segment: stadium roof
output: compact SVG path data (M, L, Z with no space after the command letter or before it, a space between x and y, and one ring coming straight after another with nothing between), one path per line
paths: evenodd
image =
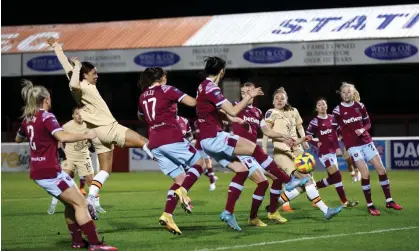
M64 45L66 51L102 50L148 48L212 45L251 44L282 42L292 42L336 40L398 38L419 37L419 4L414 5L402 5L374 7L290 11L196 17L176 18L115 22L60 25L18 26L2 27L2 53L16 53L39 52L51 50L45 42L47 37L54 36Z

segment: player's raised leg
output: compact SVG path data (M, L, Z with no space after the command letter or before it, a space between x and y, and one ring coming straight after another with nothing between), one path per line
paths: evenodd
M334 186L343 206L343 207L347 207L349 208L357 206L359 203L359 201L352 201L347 199L346 195L342 181L342 177L340 172L336 165L338 164L336 163L337 164L333 164L326 167L328 174L328 178L324 178L316 182L316 186L318 190L319 189L326 187L330 185L334 185ZM328 161L325 161L326 166L327 165ZM330 157L333 158L333 156Z
M110 145L104 145L100 142L96 141L100 139L95 139L97 140L93 140L98 155L100 170L93 178L92 185L89 189L89 199L94 201L97 195L112 171L113 157L113 147ZM110 128L111 130L116 131L117 137L120 141L116 143L119 145L126 148L142 148L149 141L145 138L132 130L122 126L118 124L114 128Z
M101 170L95 175L91 184L89 188L89 193L87 199L90 207L94 208L92 218L96 220L99 218L96 211L95 202L100 190L112 171L113 155L113 151L111 150L105 152L101 152L102 149L107 147L99 147L102 145L99 141L95 146L97 152ZM98 141L97 137L93 142Z
M326 220L328 220L340 213L343 207L344 206L339 206L335 208L331 208L326 205L321 198L317 189L315 181L311 178L305 185L305 190L309 199L322 211ZM294 173L294 175L301 178L304 177L308 177L306 176L312 177L308 174L303 174L296 170ZM282 202L282 197L281 195L280 202Z
M292 190L299 186L303 185L307 183L309 179L306 176L301 179L297 178L293 176L293 177L288 176L285 172L279 169L277 164L273 160L272 158L265 154L260 146L255 144L244 138L238 137L237 142L236 140L233 154L238 155L244 155L251 156L256 159L256 160L263 168L277 177L277 180L273 181L279 184L286 183L284 188L288 191Z

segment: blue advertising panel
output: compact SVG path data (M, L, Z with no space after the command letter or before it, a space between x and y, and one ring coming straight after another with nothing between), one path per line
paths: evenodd
M390 140L391 156L391 165L392 169L404 169L419 170L419 140Z

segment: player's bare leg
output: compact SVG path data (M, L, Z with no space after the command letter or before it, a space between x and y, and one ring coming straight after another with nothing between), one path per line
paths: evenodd
M84 195L88 195L87 194L84 188L85 188L86 180L87 179L83 176L79 176L80 187L79 185L79 187L82 194L82 195L86 196Z
M59 200L57 200L59 199L53 196L52 199L51 203L47 212L47 213L51 215L55 213L55 210ZM74 173L72 171L68 170L62 170L66 173L71 177L73 178L74 177Z
M348 153L344 155L345 160L347 163L348 171L351 175L352 182L354 183L360 181L361 181L361 173L360 173L358 168L354 166L352 159L349 155Z
M247 178L249 173L248 168L238 161L235 161L228 164L228 168L236 173L234 177L233 177L229 186L226 206L224 211L221 213L220 218L223 222L227 223L232 229L238 231L242 231L235 218L234 213L235 204L239 198L241 193L243 189L243 185Z
M379 176L379 181L386 199L386 208L391 208L397 210L402 210L403 208L402 206L398 204L392 199L389 179L387 177L386 170L382 163L381 159L379 155L375 155L370 161L370 162L375 168Z
M257 185L252 197L252 201L250 214L248 222L251 225L261 227L266 227L267 225L262 221L260 219L257 214L261 204L264 198L265 193L269 186L269 182L264 174L261 169L258 169L254 170L250 177L250 179L256 183Z
M113 151L107 151L109 152L99 153L98 154L99 165L101 170L95 176L89 188L89 194L87 199L89 206L89 210L91 213L93 219L96 220L99 218L95 207L95 203L97 196L99 193L99 191L102 187L112 170L113 156Z
M89 250L107 250L116 251L117 248L110 246L108 246L101 242L99 240L96 227L90 216L87 208L87 204L85 199L76 186L72 186L64 191L60 196L60 200L66 205L65 218L73 240L72 247L75 248L83 248L87 246L81 235L82 231L88 239L89 246Z
M128 129L125 134L125 140L124 147L127 148L141 148L148 142L147 138L146 138L134 131L130 129Z
M343 207L347 207L349 208L357 206L359 203L359 201L355 201L347 200L342 181L342 177L340 172L336 165L331 165L327 167L328 177L329 178L324 178L316 182L316 185L317 189L323 188L328 186L330 185L334 185L343 206Z

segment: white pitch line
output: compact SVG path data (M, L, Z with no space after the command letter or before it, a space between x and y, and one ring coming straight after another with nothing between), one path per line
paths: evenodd
M330 238L350 236L357 235L365 235L381 233L397 231L401 231L414 229L418 229L419 227L419 226L411 226L413 227L394 228L374 230L374 231L363 232L345 233L340 234L328 235L309 237L302 237L298 238L275 241L263 242L243 245L229 246L228 246L213 248L196 249L193 251L211 251L226 250L244 248L255 247L269 245L285 243L301 241L308 240L327 239Z

